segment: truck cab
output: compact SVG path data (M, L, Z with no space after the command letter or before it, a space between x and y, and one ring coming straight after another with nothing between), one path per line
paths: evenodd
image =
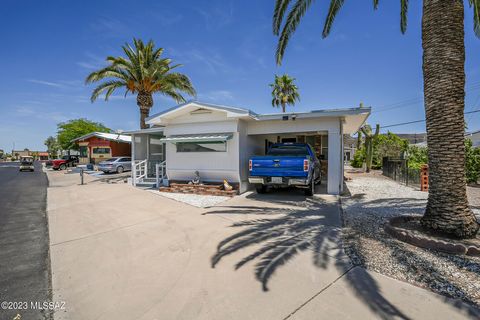
M292 186L304 189L307 196L312 196L315 191L315 185L321 182L321 165L312 148L309 144L301 143L278 143L271 146L268 150L265 156L255 156L249 159L249 183L254 184L258 193L265 193L269 187L287 187Z

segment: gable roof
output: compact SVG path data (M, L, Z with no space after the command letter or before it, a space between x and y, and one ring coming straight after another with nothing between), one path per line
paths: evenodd
M172 107L161 112L155 114L147 118L146 121L147 124L152 124L159 121L161 117L164 117L180 111L190 107L196 107L200 109L214 110L225 111L231 117L254 117L258 115L251 110L242 108L229 106L219 105L196 101L198 100L191 100L173 107Z
M125 135L117 134L113 133L94 132L90 133L72 140L71 142L74 142L84 140L93 137L95 137L111 141L127 143L131 143L131 137L127 135Z

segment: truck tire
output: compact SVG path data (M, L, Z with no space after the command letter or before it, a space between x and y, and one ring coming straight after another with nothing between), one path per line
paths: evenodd
M315 181L313 177L312 178L308 188L306 189L305 190L305 195L308 196L313 196L315 192Z
M62 164L59 166L59 170L65 170L67 168L66 164Z
M258 194L262 194L266 193L266 186L262 185L257 185L256 188L256 190Z

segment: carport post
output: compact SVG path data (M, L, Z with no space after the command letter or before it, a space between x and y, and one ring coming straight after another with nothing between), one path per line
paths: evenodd
M343 154L342 145L341 124L339 120L338 127L336 126L328 130L328 170L327 174L328 178L327 185L327 193L337 195L341 193L341 185L343 178Z

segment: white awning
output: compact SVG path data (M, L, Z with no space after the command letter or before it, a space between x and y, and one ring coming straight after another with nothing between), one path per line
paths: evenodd
M233 133L218 133L216 134L209 134L187 135L181 135L171 136L160 139L161 142L169 142L173 143L184 142L225 142L233 137Z

